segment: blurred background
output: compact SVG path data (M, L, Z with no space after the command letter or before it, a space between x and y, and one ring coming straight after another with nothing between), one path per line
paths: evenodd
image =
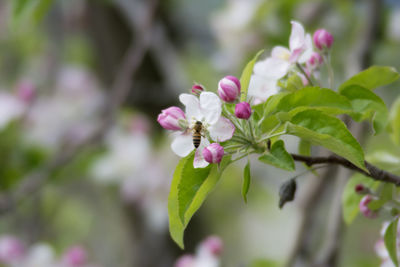
M179 158L169 149L170 137L156 122L157 114L166 107L178 104L178 94L189 91L194 82L202 83L208 90L216 91L219 79L228 74L238 76L246 63L259 49L266 49L263 59L275 45L288 46L292 18L301 22L309 33L324 27L335 37L332 56L335 73L335 85L359 71L375 64L400 67L400 0L330 0L201 0L0 0L0 266L38 267L57 266L147 267L170 266L183 254L194 253L198 244L208 236L216 235L224 242L219 265L205 265L201 267L228 266L282 266L289 261L291 266L312 266L310 262L321 260L326 266L379 266L380 260L374 251L383 218L372 220L359 216L351 225L344 225L341 216L341 195L349 173L335 169L320 171L324 179L318 179L307 173L300 176L295 202L287 204L281 211L278 207L278 193L280 185L297 174L281 171L252 160L252 183L246 205L241 196L242 171L245 161L228 168L217 187L190 223L185 236L186 251L180 250L171 240L168 232L167 199L173 172ZM393 146L385 134L368 138L372 131L364 125L356 125L353 132L366 148L368 158L379 166L383 148L391 153L391 165L399 167L400 149ZM399 82L377 91L389 107L399 94ZM286 138L289 151L296 151L298 139ZM305 172L303 166L298 164L297 173ZM20 259L16 266L12 257Z

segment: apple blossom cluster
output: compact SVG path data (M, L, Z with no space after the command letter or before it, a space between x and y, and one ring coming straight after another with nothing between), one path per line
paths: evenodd
M263 60L258 62L254 65L253 74L250 81L248 94L252 97L254 103L258 103L266 101L268 97L279 92L281 87L280 82L287 80L290 76L295 75L300 77L304 85L310 85L320 76L318 71L324 62L324 59L328 60L328 51L331 47L333 43L333 37L329 32L324 29L317 30L312 38L310 34L305 33L304 27L298 22L292 21L292 28L289 40L289 48L281 46L276 46L273 48L270 56ZM314 45L317 49L312 48L314 39Z
M5 235L0 237L0 265L7 267L30 267L34 266L47 267L98 267L98 265L91 264L88 259L88 255L86 249L81 246L75 246L71 247L64 252L61 257L57 257L52 247L43 243L38 243L28 247L22 240L10 235Z
M188 254L183 255L179 258L178 258L173 267L220 267L220 257L223 249L223 245L222 241L219 237L215 236L209 236L204 240L200 243L195 254L196 255Z
M174 106L162 110L158 116L157 120L163 128L174 132L171 147L176 154L181 157L185 157L195 150L195 155L193 165L196 168L202 168L207 166L211 163L220 163L224 155L229 154L223 143L236 137L241 138L243 134L249 130L249 124L245 125L244 121L248 120L251 125L250 118L252 114L252 109L248 102L239 102L239 98L241 94L241 84L238 78L231 76L226 76L218 82L218 95L212 92L206 90L202 85L194 84L191 90L192 94L183 93L179 97L180 102L185 106L185 111L178 107ZM197 137L201 139L199 146L197 148L194 141Z
M191 94L184 93L179 96L179 100L186 107L184 112L180 107L174 106L162 110L157 119L158 123L165 129L174 132L171 148L179 157L187 157L192 151L196 151L193 164L195 168L202 168L207 166L211 163L220 163L224 155L233 153L228 148L237 149L242 148L247 149L249 144L256 144L256 122L251 116L253 112L252 106L265 101L271 96L278 93L281 82L293 75L301 77L302 86L312 84L314 79L318 76L318 70L324 62L324 57L329 54L328 49L332 46L333 38L331 34L323 29L317 30L314 35L314 44L317 50L313 49L313 40L310 34L306 34L302 24L292 20L292 30L289 41L289 48L278 46L273 48L270 57L255 63L248 87L246 101L239 102L241 94L241 84L238 78L230 75L223 78L218 82L218 95L212 92L207 91L205 87L196 83L191 89ZM197 147L199 137L201 141Z

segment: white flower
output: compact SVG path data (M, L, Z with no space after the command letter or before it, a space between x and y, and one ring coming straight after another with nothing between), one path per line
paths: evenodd
M197 120L201 122L205 133L206 131L214 142L221 142L231 139L235 129L232 123L226 118L221 116L221 102L218 96L211 92L202 92L199 98L193 95L187 94L181 94L179 98L183 105L184 104L186 109L185 112L188 128L182 132L178 132L175 136L171 146L172 149L178 156L183 157L187 156L195 148L193 144L192 135L192 129ZM209 163L204 160L202 153L203 148L210 144L209 140L206 138L202 138L202 141L195 154L194 165L195 168L201 168L206 167Z
M54 91L47 95L38 95L38 97L30 108L27 115L26 132L27 139L51 149L57 148L59 143L67 139L72 142L79 142L85 139L92 134L100 121L98 114L104 103L104 96L91 74L86 70L70 67L60 70Z
M22 261L21 265L18 264L12 267L52 267L56 266L56 262L54 252L52 248L49 245L45 244L36 244L30 249L28 254L26 258Z
M250 98L252 97L260 101L265 101L270 96L276 94L279 90L277 84L278 80L285 76L293 65L297 63L304 64L311 56L313 51L312 44L312 39L310 34L306 34L302 25L296 21L292 21L292 29L289 41L289 49L282 46L277 46L272 49L271 56L262 61L257 62L254 67L253 74L250 81L248 93Z
M25 106L18 98L12 95L7 93L1 92L0 95L0 129L1 129L5 128L8 124L10 122L22 116L24 112L26 107Z
M131 176L136 175L142 171L144 166L150 160L151 146L149 138L145 135L128 132L118 128L113 128L106 137L106 142L108 153L98 159L93 166L92 171L93 176L96 180L105 184L118 183Z

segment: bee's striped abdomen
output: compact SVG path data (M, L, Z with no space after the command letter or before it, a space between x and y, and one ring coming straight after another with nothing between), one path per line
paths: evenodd
M193 133L193 144L196 149L198 148L201 142L201 134L199 133L195 133L197 132Z

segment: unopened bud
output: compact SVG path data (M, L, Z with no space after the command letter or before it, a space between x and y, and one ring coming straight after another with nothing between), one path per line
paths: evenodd
M236 77L232 76L227 76L225 77L219 81L218 86L218 93L221 99L226 102L233 102L237 99L240 94L241 87L240 82Z
M209 163L220 163L224 154L224 148L219 144L217 143L213 143L204 148L202 153L205 160L206 161Z
M307 62L307 66L311 69L313 69L317 68L323 63L323 59L321 55L319 53L315 52L313 52L311 56Z
M369 194L372 192L369 190L370 189L366 187L362 184L357 184L354 189L357 194L364 195Z
M182 128L182 122L179 121L186 121L186 118L184 112L178 107L173 106L163 110L162 111L158 116L157 120L162 127L168 130L181 130Z
M202 85L198 84L194 84L191 89L191 91L194 95L199 96L201 92L205 91L204 90L204 87Z
M327 48L329 49L332 45L334 40L333 36L327 30L323 29L319 29L314 33L313 37L313 40L316 47L320 50Z
M236 103L235 110L235 115L237 118L244 119L249 119L252 113L252 111L249 103L247 102L241 102L237 104Z
M365 195L361 200L359 204L360 212L366 217L371 219L376 218L378 214L377 213L376 211L371 210L368 206L369 203L374 200L373 196L371 195Z

